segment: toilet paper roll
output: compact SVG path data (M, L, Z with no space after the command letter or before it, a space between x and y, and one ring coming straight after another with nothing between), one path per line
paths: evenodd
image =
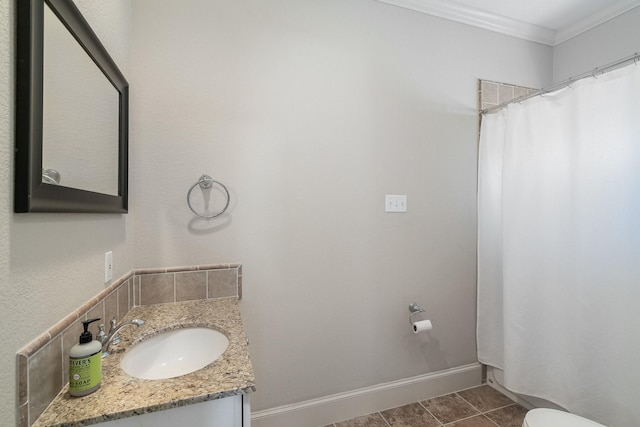
M431 321L427 319L427 320L418 321L412 323L413 332L416 334L420 332L427 331L432 329L432 325Z

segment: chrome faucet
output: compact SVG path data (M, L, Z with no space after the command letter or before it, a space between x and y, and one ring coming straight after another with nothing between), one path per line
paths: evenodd
M114 317L111 322L112 326L108 335L101 340L102 344L102 359L110 354L108 350L109 346L112 342L118 343L120 339L117 333L120 329L128 325L135 325L139 327L144 325L144 321L140 319L134 319L120 324L116 326L116 322Z

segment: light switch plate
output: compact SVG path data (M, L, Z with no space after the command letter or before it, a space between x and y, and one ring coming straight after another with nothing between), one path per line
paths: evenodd
M407 212L407 195L385 195L385 212L396 213L402 213Z

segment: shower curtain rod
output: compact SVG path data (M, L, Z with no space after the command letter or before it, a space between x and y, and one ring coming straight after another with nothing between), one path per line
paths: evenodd
M583 73L548 87L540 89L532 93L518 97L490 108L484 109L480 113L484 115L501 109L512 103L521 102L527 99L555 91L571 85L575 82L590 77L597 78L598 75L601 75L619 68L633 62L637 65L640 60L640 53L635 53L635 54L604 66L595 68L591 71Z

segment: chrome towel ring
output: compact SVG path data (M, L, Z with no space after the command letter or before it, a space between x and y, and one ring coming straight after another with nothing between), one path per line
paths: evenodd
M193 184L188 191L187 196L187 204L190 210L195 214L200 217L207 218L215 218L219 216L224 213L227 209L230 203L230 196L229 192L224 184L215 180L211 177L205 174L203 174L196 183ZM196 186L199 186L202 190L209 189L214 185L212 184L216 184L223 189L226 196L226 202L222 210L216 213L209 215L198 213L192 206L190 201L190 197L192 192Z

